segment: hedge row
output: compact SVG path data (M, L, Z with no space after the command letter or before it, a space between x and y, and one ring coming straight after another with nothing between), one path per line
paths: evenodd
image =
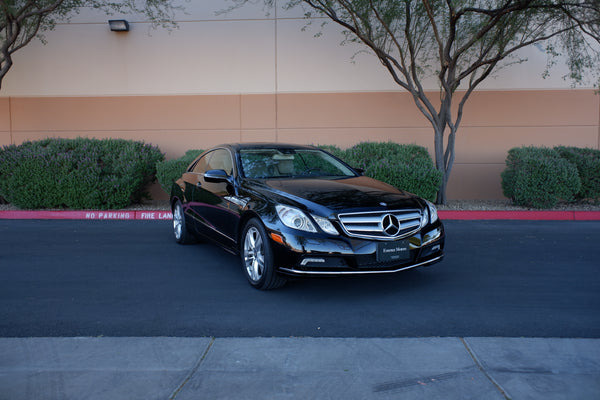
M551 208L561 201L569 202L582 201L598 201L600 197L600 150L565 147L548 148L542 147L520 147L509 150L506 162L506 168L502 173L502 187L505 196L511 199L516 205L535 208Z
M62 208L101 209L122 208L141 201L147 194L144 189L157 177L163 189L169 194L173 183L203 150L190 150L180 158L166 161L158 148L141 142L113 139L102 140L80 138L76 139L48 139L0 148L0 197L21 208ZM551 208L561 201L600 201L600 150L569 147L543 148L522 147L509 150L506 162L506 168L502 175L503 193L518 205L537 208ZM355 167L363 169L366 175L434 201L443 176L435 167L426 149L416 145L402 145L390 142L386 143L364 142L345 150L332 146L319 146Z
M33 142L29 141L19 145L9 145L0 149L0 197L17 206L26 209L49 208L104 209L122 208L134 203L138 203L149 195L144 191L148 184L155 180L156 163L165 158L158 148L141 142L118 139L107 139L103 140L82 138L72 139L50 138Z

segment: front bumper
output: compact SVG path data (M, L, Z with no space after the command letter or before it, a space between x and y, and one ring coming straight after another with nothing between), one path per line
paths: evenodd
M304 276L376 274L383 273L392 273L421 266L431 265L442 260L443 256L445 237L443 224L438 220L435 224L429 225L410 237L402 239L402 243L408 244L409 249L402 259L394 261L382 261L377 251L382 241L359 239L341 236L336 237L323 235L309 234L301 234L293 230L276 233L283 238L283 244L272 241L273 254L275 265L279 272L287 275Z

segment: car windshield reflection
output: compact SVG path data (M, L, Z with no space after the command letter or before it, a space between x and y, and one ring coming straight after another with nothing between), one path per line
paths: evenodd
M240 153L242 168L244 176L249 179L304 178L322 178L333 179L347 177L355 177L356 173L338 160L323 151L306 149L262 149L242 149Z

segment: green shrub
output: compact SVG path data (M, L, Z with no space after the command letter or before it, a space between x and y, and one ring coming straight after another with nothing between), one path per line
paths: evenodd
M159 162L156 166L158 181L164 191L169 194L171 193L172 186L175 181L179 179L191 162L203 152L203 150L197 150L193 149L187 151L182 157L175 159Z
M569 202L574 200L581 187L581 181L576 167L566 159L562 158L556 150L547 148L523 147L510 149L506 161L506 168L502 173L502 187L505 196L512 199L514 203L521 206L537 208L550 208L556 205L560 200Z
M555 150L559 153L561 157L567 160L576 166L581 180L581 188L576 198L580 200L594 201L596 202L600 200L600 150L586 148L566 147L556 147Z
M362 142L346 150L340 157L353 167L363 169L366 176L380 180L398 188L415 194L434 202L442 180L442 173L436 169L426 148L413 144L401 144L390 142Z
M400 144L392 142L362 142L346 150L344 156L347 163L354 167L361 168L366 170L371 164L383 160L401 160L406 162L410 162L416 159L432 160L426 148L413 144Z
M140 142L117 139L100 140L96 139L78 138L76 139L47 139L15 145L6 146L0 150L0 195L15 206L28 209L51 208L107 209L122 208L140 201L148 195L144 188L155 179L155 164L164 158L158 148Z
M369 165L365 171L365 175L369 176L411 193L415 194L431 201L435 201L442 177L441 173L433 167L431 162L419 158L407 163L403 160L381 161Z

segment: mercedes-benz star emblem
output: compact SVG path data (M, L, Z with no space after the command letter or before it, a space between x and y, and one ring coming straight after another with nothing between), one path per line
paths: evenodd
M400 231L400 223L397 217L391 214L385 214L382 219L382 228L385 234L389 236L396 236Z

